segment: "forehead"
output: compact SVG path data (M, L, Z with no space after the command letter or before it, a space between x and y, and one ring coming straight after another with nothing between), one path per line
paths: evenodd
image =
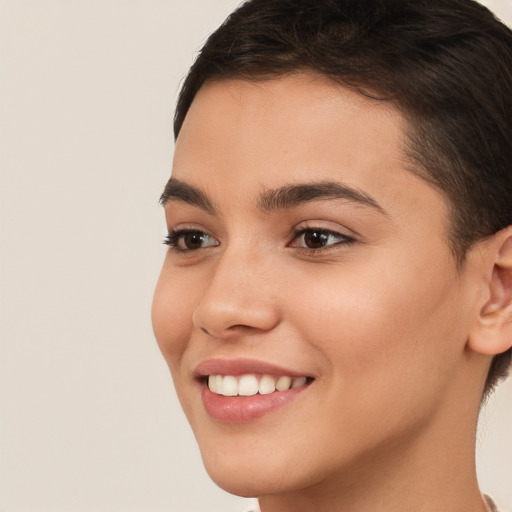
M392 103L368 98L322 76L310 73L302 73L265 81L221 80L209 82L199 91L186 117L176 144L173 177L187 182L229 202L230 198L256 198L264 189L275 189L287 184L317 181L337 181L379 198L378 202L386 208L386 203L405 212L418 207L416 195L420 194L426 202L437 202L436 208L445 208L439 193L409 170L412 166L405 156L405 120Z
M284 155L297 157L303 166L308 160L343 152L346 160L350 159L356 163L360 160L362 148L374 149L365 153L364 159L385 152L401 159L404 138L402 117L391 103L368 98L336 83L326 77L311 73L301 73L270 80L252 82L230 79L209 82L200 89L186 117L182 131L177 139L176 154L179 159L181 147L190 142L197 143L200 138L202 147L209 148L213 146L234 158L258 154L258 162L273 153L275 159Z

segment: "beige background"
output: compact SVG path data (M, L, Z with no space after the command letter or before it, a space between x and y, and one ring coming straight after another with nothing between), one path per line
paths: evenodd
M176 401L166 367L153 340L149 316L152 292L164 253L164 223L157 199L170 172L172 153L171 118L178 84L206 36L238 2L227 0L0 0L0 509L6 512L242 511L247 504L218 490L204 473L194 441ZM505 384L487 410L479 437L479 471L483 488L512 510L512 383ZM512 23L512 0L488 1L503 18Z

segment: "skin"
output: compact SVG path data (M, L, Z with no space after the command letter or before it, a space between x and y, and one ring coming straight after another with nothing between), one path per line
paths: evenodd
M494 344L481 351L485 329L481 319L490 304L503 303L503 295L492 293L502 285L496 273L496 256L510 232L477 245L469 253L463 268L459 268L446 240L449 224L447 203L438 191L412 173L404 154L406 125L398 112L388 103L373 101L316 75L304 73L256 83L233 80L210 82L197 93L176 144L173 178L203 191L212 209L171 197L164 206L169 231L190 228L206 233L205 244L196 250L181 251L169 248L155 294L152 317L156 338L172 373L178 396L199 444L207 471L220 486L236 495L259 496L262 512L337 510L345 512L383 512L400 510L461 512L486 511L475 479L474 440L481 395ZM226 359L247 358L274 363L315 378L312 384L289 404L247 424L232 425L213 420L204 409L194 369L202 361L213 357ZM257 202L265 190L321 181L342 183L371 198L379 207L354 200L326 197L284 207L263 209ZM307 249L303 229L331 230L326 247Z

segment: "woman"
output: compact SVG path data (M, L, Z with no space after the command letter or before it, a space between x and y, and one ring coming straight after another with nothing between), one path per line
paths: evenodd
M487 10L472 0L253 0L242 5L208 40L182 87L175 116L176 147L172 175L162 195L168 227L168 251L154 298L153 323L157 340L170 368L180 401L194 431L206 468L215 482L233 494L258 497L262 512L337 510L345 512L432 511L484 512L495 507L478 489L474 460L476 427L481 401L508 371L512 341L512 33Z

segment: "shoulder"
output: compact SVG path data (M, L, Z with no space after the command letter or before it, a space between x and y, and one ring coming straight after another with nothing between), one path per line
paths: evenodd
M500 512L500 511L497 506L493 499L489 496L488 495L484 495L484 498L486 503L488 507L489 512Z

